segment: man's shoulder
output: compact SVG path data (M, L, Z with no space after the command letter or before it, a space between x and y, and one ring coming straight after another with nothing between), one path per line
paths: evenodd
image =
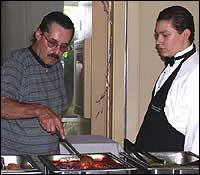
M10 55L12 56L10 57L21 57L19 56L23 57L21 56L27 56L25 55L30 54L30 52L29 48L19 48L21 49L17 49L13 51L12 51Z
M13 50L5 61L6 64L6 62L10 63L19 62L17 63L23 64L27 58L31 57L31 53L29 49L30 48L21 48L19 49Z

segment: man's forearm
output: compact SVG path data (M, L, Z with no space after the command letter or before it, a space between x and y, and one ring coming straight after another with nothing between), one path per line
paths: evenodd
M36 110L38 105L36 104L30 104L20 103L16 101L10 99L6 97L1 97L1 118L5 119L9 119L26 118L33 118L37 116L37 110Z
M52 134L56 134L57 130L58 131L61 138L63 139L64 137L64 129L59 117L52 109L47 106L39 104L30 104L20 103L18 102L5 97L1 97L1 118L4 119L15 119L24 118L24 119L37 117L40 124L42 128L46 131L51 133Z

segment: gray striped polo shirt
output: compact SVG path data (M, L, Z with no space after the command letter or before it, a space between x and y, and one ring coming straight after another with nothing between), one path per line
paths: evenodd
M67 105L66 90L64 85L64 81L63 68L60 62L48 68L48 73L39 61L39 57L33 51L31 48L24 48L15 51L11 53L11 55L5 62L1 68L1 96L7 97L14 100L25 103L34 103L46 105L52 109L55 113L61 117L63 112ZM23 119L7 120L1 119L1 153L6 155L11 154L17 155L26 154L30 154L35 161L39 161L37 158L38 155L53 154L57 154L59 147L59 139L57 135L52 135L41 128L37 118L33 118L29 119Z

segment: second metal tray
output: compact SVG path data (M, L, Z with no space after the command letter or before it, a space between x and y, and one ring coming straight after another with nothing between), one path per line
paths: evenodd
M29 155L1 155L1 163L4 164L4 167L1 168L1 174L42 174L41 170L38 167L34 162ZM10 164L14 164L19 167L17 168L19 169L8 169L8 165Z
M104 160L108 159L110 162L110 163L114 165L113 167L111 166L109 166L109 168L102 167L104 168L95 168L93 167L85 169L80 169L78 165L76 168L60 168L53 163L54 162L56 162L60 160L65 160L70 162L69 164L73 163L74 162L78 162L79 160L79 158L75 155L71 154L59 155L44 155L38 156L45 166L45 171L47 174L54 173L59 173L78 174L82 173L93 174L111 173L130 173L130 171L136 169L134 166L126 162L125 162L112 154L113 153L83 153L93 158L93 160L102 160L101 163L105 163Z

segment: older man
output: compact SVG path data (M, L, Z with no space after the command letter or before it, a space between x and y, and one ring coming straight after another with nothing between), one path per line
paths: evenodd
M26 154L31 155L40 168L43 168L38 158L38 155L47 154L59 154L59 137L64 138L64 129L60 119L67 104L67 101L64 83L63 67L59 59L68 48L68 46L74 34L74 25L69 17L60 12L52 12L45 16L34 34L33 43L30 47L17 50L13 52L3 65L1 71L1 154L6 155L10 154L17 155L21 155Z

